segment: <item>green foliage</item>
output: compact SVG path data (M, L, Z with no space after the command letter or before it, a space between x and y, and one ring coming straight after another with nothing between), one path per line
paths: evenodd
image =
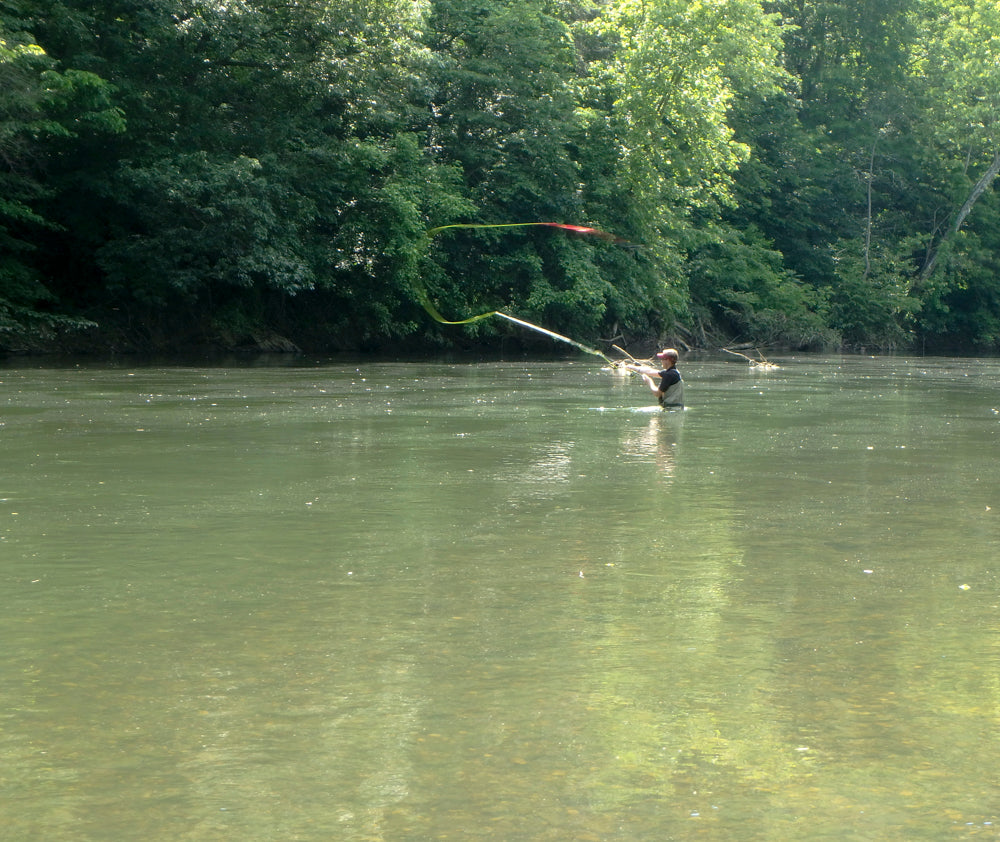
M995 353L1000 347L1000 285L997 281L1000 273L1000 231L977 221L941 249L937 270L922 289L919 327L922 341L936 348ZM995 218L999 207L995 193L985 200L980 219Z
M81 313L218 332L229 342L281 328L314 347L378 347L407 336L433 345L482 341L511 327L489 321L458 329L428 323L413 293L418 282L452 318L499 308L592 343L602 337L633 341L684 334L800 347L853 346L1000 349L995 178L1000 169L1000 11L987 0L696 0L425 0L302 0L21 0L0 5L0 316L8 325ZM632 250L547 229L452 232L428 239L426 229L458 221L493 223L548 221L590 224L637 244Z
M860 239L856 238L843 243L833 256L837 268L837 285L831 292L830 318L832 326L840 332L846 344L851 348L870 347L885 349L903 348L909 346L912 318L919 305L909 294L909 281L904 260L896 255L878 250L870 254L866 263Z
M122 167L115 186L115 199L126 211L119 216L130 221L129 229L115 232L97 254L112 289L131 290L137 298L156 303L167 301L170 290L191 297L205 288L262 286L291 294L313 287L314 275L302 255L296 232L311 221L311 206L304 198L287 189L285 175L251 158L218 159L201 152L157 161L149 166Z
M437 2L429 19L428 43L441 60L434 81L429 136L439 149L438 160L460 168L469 199L478 210L474 219L485 222L582 221L605 227L602 210L587 201L585 165L580 156L587 130L575 97L576 57L569 25L533 2L484 2L473 8L466 2ZM600 266L602 247L547 231L506 231L447 236L434 244L437 271L431 279L454 310L464 313L501 308L588 338L598 335L614 288ZM470 335L505 327L478 324L466 329ZM615 233L629 236L618 221Z
M933 225L925 228L926 249L915 292L924 298L941 255L952 252L951 278L961 287L967 278L954 270L962 261L954 259L956 249L962 249L961 229L968 224L974 224L992 188L1000 168L1000 42L997 37L1000 26L1000 11L995 4L978 0L929 0L921 18L921 38L912 55L912 73L923 81L922 118L919 128L926 139L920 150L920 163L935 169L939 180L927 192L937 203ZM972 274L976 274L972 252L964 254Z
M41 179L51 151L56 151L61 143L91 135L121 132L125 128L121 112L110 103L110 86L93 73L75 70L58 71L43 49L25 34L8 31L0 18L0 330L25 335L50 328L89 324L84 320L45 312L54 299L32 259L41 233L57 227L42 209L43 201L54 193Z
M693 305L702 322L715 325L728 336L760 346L775 345L806 349L822 349L836 344L836 334L826 326L825 295L799 281L783 264L782 255L771 247L758 231L751 227L742 232L731 229L717 229L693 252L689 263L690 283Z
M345 171L355 177L341 186L346 200L320 205L318 230L329 232L319 240L320 288L337 303L338 317L333 327L356 343L378 342L412 334L424 317L413 292L415 275L442 271L427 259L426 231L434 221L471 212L472 206L461 197L460 175L454 167L434 165L415 135L399 134L387 142L358 144L348 151L350 164Z
M780 46L778 19L763 12L759 3L740 0L705 0L693 3L682 0L656 0L652 2L616 2L594 24L606 35L619 43L613 60L595 66L613 92L615 125L624 150L625 162L635 185L654 199L671 204L676 215L711 201L728 200L732 173L749 157L749 147L735 138L726 117L737 90L772 89L784 77L776 59Z

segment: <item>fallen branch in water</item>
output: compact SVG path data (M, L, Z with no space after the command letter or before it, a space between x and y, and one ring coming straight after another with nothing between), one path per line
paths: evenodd
M626 350L615 344L613 344L612 347L613 348L629 358L629 360L635 363L640 362L635 358L628 352Z
M612 361L611 366L616 369L624 369L631 365L641 365L655 367L656 363L651 359L637 359L623 348L613 343L612 348L626 357L626 360L620 360Z
M781 367L774 363L768 361L758 349L754 349L760 359L755 359L742 353L725 348L719 349L726 353L743 358L748 363L750 367L759 368L766 370L774 370Z

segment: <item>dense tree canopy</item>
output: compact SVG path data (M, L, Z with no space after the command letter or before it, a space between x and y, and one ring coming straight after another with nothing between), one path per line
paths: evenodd
M454 319L498 307L591 343L671 340L693 346L737 342L804 347L1000 351L1000 228L996 187L1000 164L1000 18L995 2L973 0L418 0L0 0L0 348L58 347L173 349L194 343L231 347L380 348L402 340L426 348L474 344L510 327L485 321L463 328L439 326L420 307L418 288ZM615 232L630 248L541 228L449 229L431 238L427 230L454 222L501 223L572 222Z

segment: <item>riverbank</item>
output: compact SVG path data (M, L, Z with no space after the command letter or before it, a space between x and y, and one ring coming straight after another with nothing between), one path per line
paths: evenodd
M96 321L80 319L55 319L34 325L0 327L0 356L76 356L102 358L113 356L176 356L212 358L219 355L324 354L352 353L378 356L395 355L430 357L446 353L496 355L498 348L507 355L564 356L568 349L550 338L515 329L472 338L459 327L438 334L433 326L407 337L371 337L356 329L348 333L300 321L273 327L264 325L244 326L220 325L207 319L168 324L149 320L133 321L114 314ZM588 339L581 340L613 358L621 356L614 345L642 358L667 345L686 350L699 350L687 338L677 335L664 338L652 336L618 337L611 339Z

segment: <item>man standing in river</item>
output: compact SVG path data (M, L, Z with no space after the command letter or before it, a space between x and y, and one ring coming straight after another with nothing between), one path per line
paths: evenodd
M680 373L676 367L678 359L678 352L672 348L667 348L656 354L657 358L663 360L666 365L664 369L660 370L647 366L629 364L624 366L629 370L639 373L650 388L657 396L658 401L663 409L683 409L684 405L683 388L683 382ZM659 377L659 384L654 378Z

